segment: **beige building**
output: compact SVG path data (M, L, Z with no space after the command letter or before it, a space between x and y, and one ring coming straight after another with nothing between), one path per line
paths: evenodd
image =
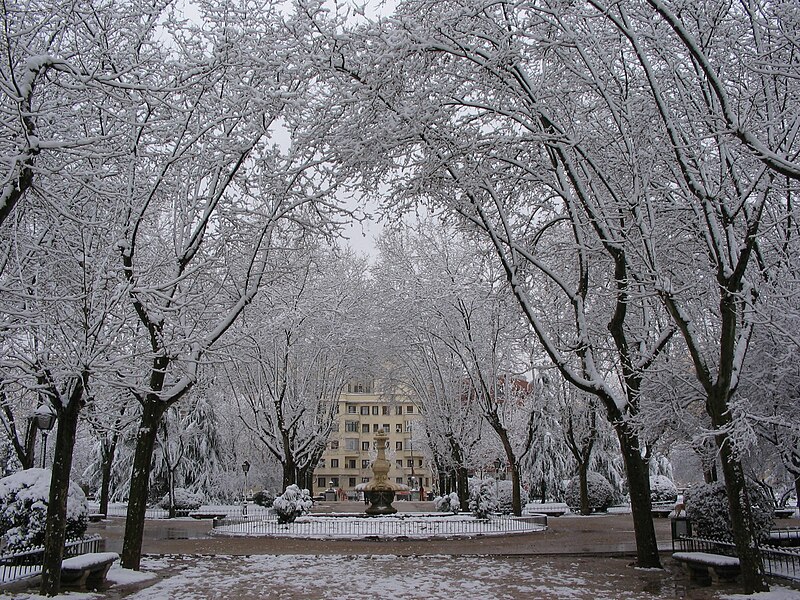
M356 486L370 481L373 475L371 465L376 456L375 435L382 427L387 433L389 438L386 456L392 466L389 472L389 479L393 482L406 485L413 489L423 488L427 494L431 489L432 477L429 462L423 455L422 430L420 426L422 416L417 406L408 395L382 393L376 388L373 380L349 382L340 396L337 409L337 420L320 463L314 473L314 494L322 494L327 489L341 490L340 497L357 498ZM398 494L398 498L403 498L407 494Z

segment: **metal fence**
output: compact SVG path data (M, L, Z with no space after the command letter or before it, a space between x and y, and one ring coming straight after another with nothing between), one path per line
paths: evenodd
M225 514L231 518L241 517L247 515L251 517L256 516L266 518L271 514L271 510L253 503L249 503L246 507L242 505L230 505L207 507L202 507L198 509L183 510L185 509L176 510L176 517L181 518L189 517L195 514L201 515L205 513ZM157 507L146 508L145 518L156 520L169 518L169 510ZM108 517L127 517L127 505L110 505L105 514ZM91 513L97 513L99 506L90 503L89 508Z
M767 575L788 579L795 581L800 581L800 548L787 548L764 545L760 545L759 549L761 553L765 571ZM732 542L728 541L683 536L673 539L673 549L691 552L705 552L737 557L735 546Z
M40 574L42 570L44 549L41 545L10 553L0 555L0 583L3 583ZM98 534L77 539L69 540L65 543L64 558L81 555L87 553L99 551L102 539Z
M281 537L301 537L311 539L410 539L449 538L519 534L545 530L547 526L547 515L533 515L522 517L496 516L486 519L479 519L459 517L448 518L442 515L426 517L411 514L388 518L384 517L372 518L367 517L318 515L298 518L294 523L281 524L274 518L259 519L253 518L215 519L213 533L219 535Z

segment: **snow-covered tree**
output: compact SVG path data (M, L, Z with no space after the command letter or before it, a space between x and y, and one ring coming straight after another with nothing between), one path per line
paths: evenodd
M337 255L338 251L304 247L287 257L286 278L270 286L262 297L246 313L239 330L243 335L235 346L236 360L228 367L225 381L238 406L242 425L282 467L283 487L298 483L307 486L332 432L339 393L357 365L363 330L357 325L364 316L367 293L364 262L348 253Z
M519 461L531 447L530 420L532 390L523 373L525 367L518 358L525 331L491 263L460 232L428 222L420 224L413 233L396 234L395 239L383 239L381 261L376 270L383 285L399 294L395 319L403 324L395 337L395 345L405 347L401 354L407 378L423 403L433 447L443 441L460 459L462 468L466 466L466 449L477 441L470 417L479 413L495 433L499 443L498 453L508 465L514 485L514 512L521 515Z

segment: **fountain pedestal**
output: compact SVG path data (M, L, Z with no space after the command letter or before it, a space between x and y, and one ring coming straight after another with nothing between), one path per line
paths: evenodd
M385 451L388 435L381 429L375 436L377 447L377 457L372 466L374 477L364 488L365 494L371 505L364 512L371 516L390 515L396 513L397 509L392 506L396 491L405 488L392 483L388 478L390 463L385 457Z

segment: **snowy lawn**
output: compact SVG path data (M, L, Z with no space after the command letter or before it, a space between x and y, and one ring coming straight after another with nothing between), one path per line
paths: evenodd
M190 600L211 599L243 600L272 598L284 600L316 599L363 600L369 590L379 590L371 597L403 600L451 600L455 598L490 600L639 600L664 600L682 598L693 600L714 600L755 598L735 596L736 588L728 586L694 587L679 573L635 569L628 566L628 559L580 557L420 556L318 556L296 555L268 556L261 555L245 557L217 556L180 556L144 557L143 570L159 574L154 584L129 594L114 587L104 593L63 595L68 599ZM772 592L754 597L760 600L800 600L800 592L777 588ZM113 581L137 582L142 575L114 568L109 575ZM18 600L39 600L38 595L15 595Z

